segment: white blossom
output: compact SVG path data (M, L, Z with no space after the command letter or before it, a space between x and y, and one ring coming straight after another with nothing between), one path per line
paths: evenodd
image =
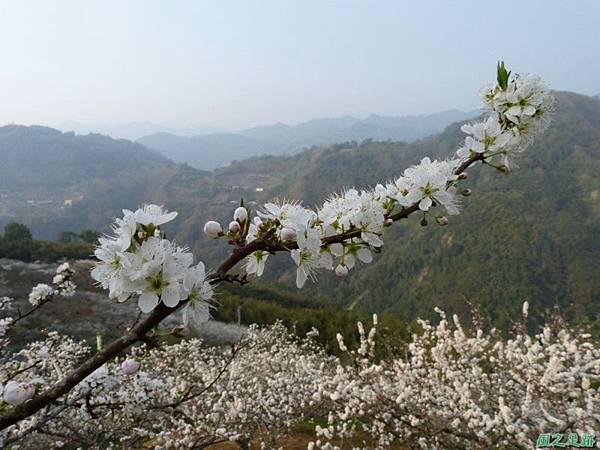
M315 279L315 270L321 268L330 268L332 263L332 258L330 253L325 251L321 251L321 241L316 229L307 229L299 232L297 236L297 240L298 248L291 251L292 258L297 266L297 270L296 283L298 288L302 288L308 278Z
M248 219L248 211L245 207L239 206L234 212L234 216L233 214L234 221L236 221L242 224L246 222Z
M29 303L33 305L34 307L39 305L39 304L47 299L54 294L54 289L50 286L44 283L40 283L34 287L29 295Z
M155 226L159 226L169 222L177 216L177 212L167 212L167 210L164 210L162 206L155 205L149 204L151 205L145 205L141 208L135 211L134 216L136 222L142 225L148 226L148 225L152 224Z
M221 234L223 231L222 227L218 222L214 221L208 221L204 226L204 233L209 237L214 238L218 238Z
M254 252L246 258L246 262L245 267L246 272L251 275L255 275L258 277L262 276L265 266L266 261L269 255L267 252L261 250Z

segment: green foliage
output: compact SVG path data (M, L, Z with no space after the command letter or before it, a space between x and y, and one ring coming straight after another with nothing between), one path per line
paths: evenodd
M71 231L64 231L58 234L57 241L63 243L75 243L80 242L84 243L93 244L97 243L100 233L92 230L87 229L78 234Z
M65 259L71 260L76 259L87 259L91 257L94 248L93 244L78 242L65 243L50 241L33 241L35 243L32 254L32 260L37 261L54 262Z
M98 239L99 238L101 233L97 231L96 231L88 229L84 230L79 234L79 238L84 242L88 243L93 244L97 243Z
M93 251L93 244L83 241L80 236L75 233L69 232L63 232L58 235L63 239L56 242L39 240L33 240L30 231L25 225L17 223L10 223L5 226L4 233L0 240L0 257L15 259L28 262L37 261L54 262L63 259L82 259L89 258ZM91 234L87 233L84 235L89 238Z
M511 72L506 70L504 62L502 61L503 62L498 62L497 67L497 81L499 86L504 90L506 90L510 76Z
M33 252L33 242L31 232L25 225L18 223L9 223L4 228L4 234L0 240L0 258L1 256L27 261L31 260Z
M20 223L13 223L15 222L7 224L4 228L4 239L15 242L32 241L32 235L28 227Z
M57 239L58 242L65 243L69 243L76 242L79 240L79 236L75 233L70 231L64 231L60 233L59 232Z
M356 323L362 321L368 331L372 322L372 316L362 311L352 311L335 307L325 300L296 293L287 292L275 286L264 283L256 286L221 286L219 293L219 306L213 313L214 318L227 322L234 322L241 318L241 323L247 325L255 323L261 325L273 324L279 319L290 329L301 335L305 334L315 328L319 331L318 339L331 353L340 353L336 338L337 333L341 333L347 345L355 347L359 339ZM410 335L410 329L398 314L384 314L379 316L379 333L376 337L387 344L379 346L378 351L382 354L392 347L399 348L397 344L406 342Z

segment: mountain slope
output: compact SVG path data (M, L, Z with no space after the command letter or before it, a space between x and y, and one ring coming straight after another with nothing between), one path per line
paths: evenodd
M2 160L0 167L0 189L17 191L24 188L46 186L51 187L66 186L98 177L103 177L140 167L154 167L172 164L167 158L155 151L145 148L139 144L124 140L116 140L103 135L92 134L84 136L61 132L50 127L10 125L0 128L0 156Z
M571 317L600 322L600 110L600 101L582 95L558 92L558 107L552 126L519 161L521 168L507 177L485 167L475 167L469 170L469 185L475 194L464 200L464 211L445 228L434 225L420 228L418 216L389 229L385 247L372 264L351 272L347 278L339 279L328 273L321 275L317 285L305 287L301 294L345 307L381 312L398 311L408 318L430 317L434 304L465 316L470 316L469 301L477 305L499 325L506 325L508 315L516 317L523 301L530 301L533 318L545 309L557 304ZM302 199L310 205L319 202L333 191L352 186L366 186L396 176L426 155L443 158L451 155L464 137L458 124L453 124L438 135L409 144L392 142L343 143L307 151L291 156L267 156L251 158L211 172L202 172L187 166L167 165L126 172L108 179L98 178L87 184L85 197L72 208L26 218L36 235L69 229L95 228L104 231L121 207L132 208L143 202L157 202L181 213L166 231L181 244L190 246L198 257L212 267L231 249L225 243L204 238L201 227L208 218L228 223L233 209L242 196L248 203L261 203L275 197ZM280 287L296 291L292 266L288 255L278 255L269 260L264 282L277 282Z
M142 137L158 133L169 133L187 137L212 133L220 132L221 130L215 127L175 128L156 123L148 122L134 122L121 124L84 123L73 121L67 121L56 124L56 128L67 131L72 131L78 134L98 133L110 136L114 138L131 140L133 141Z
M244 130L239 133L215 133L187 138L166 133L160 133L138 139L139 143L159 151L177 162L184 162L201 169L212 169L225 166L233 161L263 154L292 154L308 147L347 141L362 141L366 139L381 140L413 141L438 132L450 123L476 116L477 111L463 112L455 109L426 116L406 116L396 117L372 115L363 120L351 116L317 119L294 126L279 123L271 126L262 126Z
M159 133L140 138L137 142L149 148L155 149L175 161L185 163L200 169L211 169L228 165L231 161L248 158L256 155L272 153L276 150L272 144L248 137L232 133L215 133L191 137L184 137L166 133Z
M477 304L499 324L505 323L509 315L515 317L523 301L528 300L536 314L558 303L570 316L595 320L600 312L600 128L600 103L586 96L557 92L558 106L553 125L519 161L521 168L507 177L487 168L476 167L469 171L469 184L475 194L464 201L464 212L444 228L433 225L423 228L414 217L400 226L390 229L384 250L374 263L358 270L342 281L329 274L322 276L317 286L309 288L308 292L323 293L339 304L377 311L399 311L409 317L429 317L434 304L465 315L469 314L468 300ZM463 137L458 125L452 125L440 135L412 144L379 143L314 150L291 158L278 166L294 168L278 176L281 182L271 190L278 195L317 202L333 190L352 185L364 186L400 173L407 164L414 163L427 154L439 157L450 156ZM293 287L293 279L291 273L276 268L273 275ZM257 160L250 164L251 169L260 164Z
M0 227L9 222L16 221L27 224L32 230L36 238L54 239L58 233L65 230L80 230L88 226L102 231L106 230L106 219L117 215L120 208L138 204L146 200L157 180L176 168L175 164L164 156L139 144L124 140L117 140L101 135L80 136L44 127L11 125L0 128Z
M381 116L373 114L364 119L360 119L350 116L317 119L294 126L279 124L254 128L242 131L242 135L270 143L287 152L315 145L325 145L334 143L354 140L359 142L366 139L405 141L410 142L441 131L448 125L454 122L471 118L477 115L478 111L463 112L456 109L428 115L420 116Z

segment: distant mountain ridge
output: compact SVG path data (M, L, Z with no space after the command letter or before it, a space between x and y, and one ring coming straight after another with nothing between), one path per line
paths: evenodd
M256 155L280 153L273 144L239 134L231 133L218 133L189 137L179 136L168 133L158 133L153 135L140 138L136 142L149 148L159 152L174 161L188 164L194 168L208 170L229 165L232 161L246 159Z
M75 121L66 121L57 124L52 127L67 131L72 131L78 134L95 134L97 133L107 135L116 139L126 139L134 141L144 136L159 133L168 133L188 137L205 134L221 132L222 130L216 127L190 127L186 128L180 127L171 127L160 124L149 122L135 122L119 124L86 123Z
M364 119L349 116L316 119L293 126L280 123L274 125L254 127L237 133L214 133L191 137L184 137L166 133L160 133L140 138L136 141L162 153L175 161L188 163L193 167L207 170L225 166L233 161L263 154L293 154L310 147L349 141L361 142L366 139L370 139L382 141L389 140L411 142L442 131L445 127L454 122L470 119L480 114L477 110L469 111L449 110L443 112L422 116L382 116L373 114Z
M137 143L121 139L114 139L100 134L78 135L71 132L65 132L41 126L8 125L0 128L0 189L16 191L33 187L38 188L45 185L54 188L87 181L97 177L113 176L121 172L143 167L154 167L174 164L169 159L158 152L147 148Z

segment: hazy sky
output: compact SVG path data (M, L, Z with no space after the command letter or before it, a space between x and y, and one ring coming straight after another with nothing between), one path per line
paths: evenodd
M390 1L198 1L10 1L0 0L0 123L55 124L68 120L117 124L138 121L150 121L178 127L215 126L233 129L277 122L295 123L317 117L348 115L365 116L372 112L388 115L421 114L452 108L468 109L478 105L475 93L483 82L493 79L496 61L503 58L512 70L540 74L553 88L591 94L600 93L600 0Z

